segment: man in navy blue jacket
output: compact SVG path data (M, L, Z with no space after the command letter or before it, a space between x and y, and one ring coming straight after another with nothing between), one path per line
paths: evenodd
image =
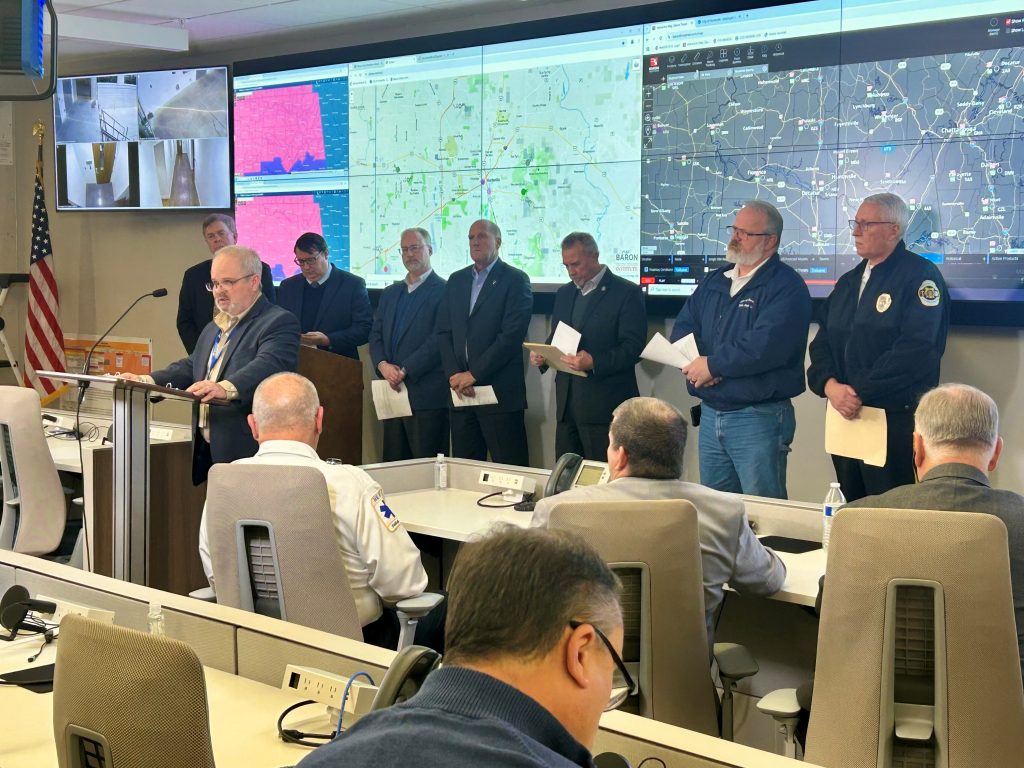
M443 368L451 391L458 399L474 396L476 386L492 386L498 404L451 407L452 456L486 461L488 452L492 461L520 466L530 465L525 423L526 394L523 347L532 313L532 292L527 274L503 262L497 255L502 241L500 229L492 221L480 219L471 226L469 234L471 265L451 274L437 314L437 333Z
M408 273L404 280L388 287L382 293L369 338L370 354L377 376L387 381L397 391L406 386L413 414L408 417L383 420L383 461L430 457L440 453L449 453L448 384L443 371L434 329L438 305L447 283L431 269L432 244L429 233L420 227L404 230L401 236L401 255Z
M299 318L302 334L302 343L315 346L334 353L358 360L358 347L367 342L372 322L372 311L364 280L332 265L329 260L327 244L323 237L315 233L303 233L294 245L295 263L300 267L301 273L285 279L277 289L277 304Z
M777 255L784 221L774 205L751 199L736 215L725 257L736 266L720 268L707 276L681 310L671 333L673 342L693 332L700 357L684 369L690 394L702 399L699 444L700 483L715 489L785 499L787 458L795 432L795 417L791 399L805 390L804 359L811 313L811 299L804 280Z

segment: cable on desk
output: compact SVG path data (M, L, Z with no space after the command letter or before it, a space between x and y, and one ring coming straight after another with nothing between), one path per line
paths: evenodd
M294 729L284 729L283 724L285 717L293 711L304 706L318 703L313 700L304 700L288 707L282 712L277 721L277 729L279 737L283 742L296 744L312 748L316 748L333 740L334 734L307 733ZM307 740L316 738L320 743Z
M654 756L650 756L645 758L638 764L637 768L641 768L647 763L651 761L655 761L660 764L662 768L667 768L666 763L660 758Z
M503 504L488 504L482 503L486 500L503 494L503 491L497 491L485 495L477 500L476 504L480 507L496 509L507 508L513 507L520 502L515 502ZM532 494L526 494L531 498L532 498Z

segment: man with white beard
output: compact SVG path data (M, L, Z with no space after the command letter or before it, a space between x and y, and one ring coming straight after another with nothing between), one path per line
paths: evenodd
M722 267L709 274L685 303L674 324L671 336L673 342L693 332L700 357L682 369L690 395L701 399L700 412L699 461L701 484L719 490L786 499L786 463L795 432L795 417L791 399L805 390L804 362L811 311L811 298L803 279L777 255L784 224L780 212L769 203L752 199L744 204L729 229L731 237L725 256L734 267Z

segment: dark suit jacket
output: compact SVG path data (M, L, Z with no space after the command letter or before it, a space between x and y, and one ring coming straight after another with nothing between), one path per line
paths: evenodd
M957 463L949 463L933 467L918 484L901 486L879 495L863 498L846 505L850 507L936 510L986 513L1000 518L1007 527L1011 582L1019 647L1024 668L1024 497L1007 490L993 489L984 473L971 466Z
M254 391L261 382L274 373L296 370L298 360L299 322L288 312L274 305L261 296L232 332L220 370L219 380L229 380L238 390L238 397L225 406L211 406L209 410L210 454L213 463L223 463L254 455L258 447L245 420L251 410ZM202 332L192 355L151 374L157 384L183 389L206 378L208 362L219 332L218 328L211 320ZM194 439L193 464L193 477L198 483L204 479L209 466L203 466L202 456L194 449L200 442ZM194 408L193 431L198 434L197 412Z
M333 265L324 288L325 292L313 327L306 330L322 332L328 336L331 345L320 348L354 359L358 360L358 347L367 342L372 323L372 311L364 280ZM301 319L303 292L306 279L299 273L284 280L278 287L277 304L290 312Z
M404 382L408 389L412 410L445 409L450 400L448 383L443 371L436 337L434 330L438 307L447 283L433 271L428 278L406 298L410 303L406 311L405 326L396 343L392 345L397 303L407 287L404 281L389 286L382 292L369 339L369 349L376 376L383 379L377 367L382 360L399 366L406 370Z
M593 424L610 423L612 410L625 400L639 395L634 367L646 342L647 324L643 295L641 288L607 270L600 283L588 297L589 301L582 321L576 328L582 335L578 350L589 352L594 360L594 368L585 379L561 372L556 375L557 421L572 421L573 414L565 412L571 386L573 393L574 411L580 423ZM552 332L548 339L549 344L559 321L571 326L573 306L580 292L571 281L556 292L551 322Z
M470 314L469 307L474 269L471 265L454 273L450 276L438 310L437 321L438 340L445 376L449 377L457 372L470 371L479 386L493 385L498 401L498 405L477 407L476 411L481 414L520 411L526 408L523 349L532 311L532 292L528 276L520 270L506 264L499 259L493 266Z
M188 354L192 354L200 334L213 317L214 303L212 294L205 287L211 280L212 257L189 268L185 272L180 290L176 324L179 335ZM275 302L275 290L270 269L266 263L262 263L261 281L263 294L271 302Z

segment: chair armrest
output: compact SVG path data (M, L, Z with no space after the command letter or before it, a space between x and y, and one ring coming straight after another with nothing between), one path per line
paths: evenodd
M419 595L398 601L395 605L395 610L412 618L419 618L425 616L439 604L441 603L444 598L442 594L425 592Z
M773 691L761 698L757 703L758 710L775 718L786 717L797 717L801 711L801 707L797 701L795 688L786 688Z
M724 678L739 680L758 673L759 667L755 659L743 645L731 643L714 643L713 654L719 669L719 675Z

